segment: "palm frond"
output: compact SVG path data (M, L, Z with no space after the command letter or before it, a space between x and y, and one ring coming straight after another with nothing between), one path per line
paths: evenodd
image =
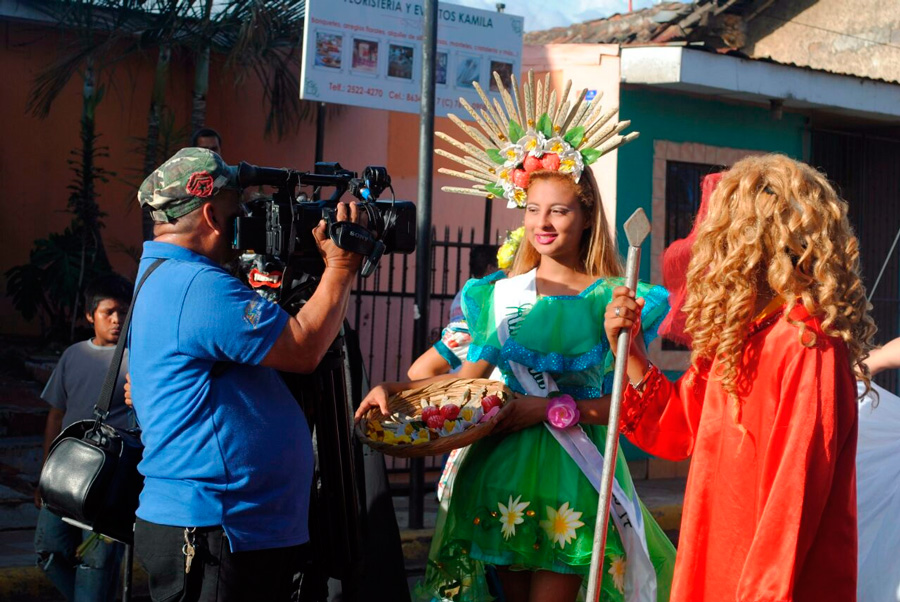
M90 58L97 58L97 71L102 72L123 56L114 50L123 39L132 38L144 12L139 9L141 0L37 0L32 6L52 19L63 35L64 41L56 54L61 58L40 71L35 79L26 104L26 110L40 119L48 115L53 103L71 79Z
M236 85L241 85L249 74L253 74L262 86L266 110L265 136L274 135L278 139L298 130L301 122L314 116L313 103L299 100L299 79L303 24L306 8L306 0L284 0L276 2L257 0L234 0L217 19L215 33L212 39L215 48L226 55L226 67L236 73Z

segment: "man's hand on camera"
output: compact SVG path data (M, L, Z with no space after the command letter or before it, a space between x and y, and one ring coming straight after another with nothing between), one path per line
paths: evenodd
M313 372L320 363L340 331L350 302L350 292L363 259L362 255L341 249L333 243L327 233L327 223L323 220L312 232L326 267L314 293L298 313L288 320L283 331L262 361L262 365L284 371L308 374ZM336 221L350 222L362 227L367 227L366 212L357 206L341 203L336 206Z
M339 248L329 237L327 233L327 225L325 220L321 220L317 227L312 232L324 260L326 268L331 268L345 270L355 274L359 269L363 259L362 255ZM358 203L342 203L337 204L335 222L347 221L358 224L364 227L367 226L367 217L364 211L361 211Z

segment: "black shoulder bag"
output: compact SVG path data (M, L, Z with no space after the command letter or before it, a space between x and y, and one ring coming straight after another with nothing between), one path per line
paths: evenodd
M43 504L68 522L130 545L133 541L133 529L138 500L143 484L143 478L136 469L143 452L139 430L118 429L105 423L118 377L129 332L132 313L139 291L149 275L165 260L157 259L146 271L137 286L94 412L95 418L79 421L69 426L54 440L40 475L39 490Z

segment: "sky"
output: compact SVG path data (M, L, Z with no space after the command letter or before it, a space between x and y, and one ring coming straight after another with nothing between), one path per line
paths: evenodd
M628 12L628 0L504 0L505 12L525 17L525 31L542 30L609 16L613 14ZM452 4L457 4L492 11L496 10L497 0L447 0ZM658 4L660 0L633 0L633 9L636 10Z

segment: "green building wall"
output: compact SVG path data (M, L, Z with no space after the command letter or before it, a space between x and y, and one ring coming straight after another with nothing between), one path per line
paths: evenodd
M768 109L711 100L654 90L623 87L620 93L619 119L632 121L631 131L640 131L640 138L619 149L617 175L617 230L621 254L626 254L627 244L621 225L638 208L643 208L650 220L654 220L651 209L654 141L661 140L678 143L697 143L711 146L780 152L797 159L804 159L804 135L807 118L803 115L785 112L780 120L774 119ZM650 275L649 241L644 244L641 265L641 279L648 280Z
M783 153L794 158L803 159L806 116L785 112L780 120L774 119L768 109L716 101L648 89L623 88L620 93L619 119L632 121L631 131L640 131L639 138L619 149L617 173L617 232L620 249L623 259L627 251L627 240L622 229L623 222L638 208L643 208L651 222L656 216L652 215L654 141L661 140L678 143L697 143L712 146ZM641 270L640 278L646 282L650 280L650 243L649 238L642 247ZM623 452L629 461L651 457L625 439L620 438ZM670 373L669 378L677 378L680 374Z

